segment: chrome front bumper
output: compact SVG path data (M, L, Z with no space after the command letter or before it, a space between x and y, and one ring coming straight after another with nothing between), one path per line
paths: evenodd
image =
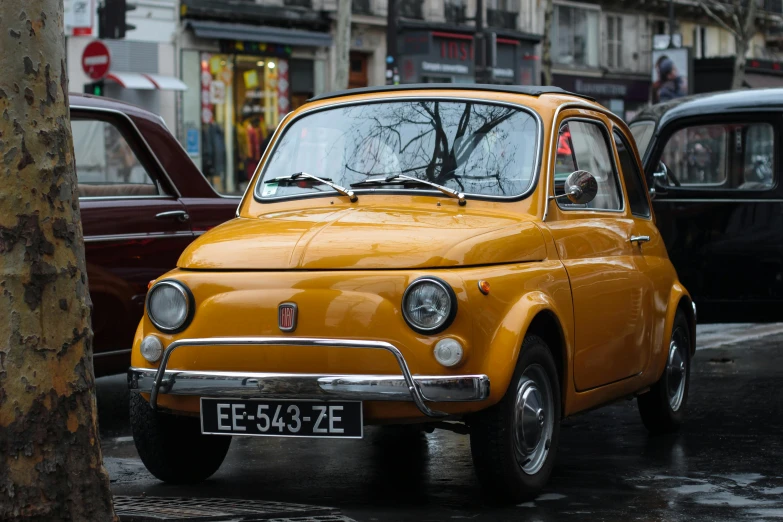
M129 388L134 392L150 393L150 406L156 410L158 393L207 397L344 400L391 401L413 401L421 412L430 417L442 417L447 414L429 408L425 402L465 402L486 400L489 395L489 378L485 375L435 376L412 376L401 351L391 344L381 341L280 337L252 337L248 338L218 338L186 339L175 341L166 348L158 369L130 368L128 375ZM376 349L390 352L396 359L402 375L336 375L168 370L167 365L172 352L181 347L194 346L243 346L318 346L331 348Z

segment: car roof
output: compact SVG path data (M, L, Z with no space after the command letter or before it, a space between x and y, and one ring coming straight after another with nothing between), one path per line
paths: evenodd
M352 95L376 93L402 92L414 90L465 90L486 91L537 96L548 94L568 95L591 101L596 101L591 97L566 91L558 87L550 86L497 85L493 84L435 83L426 83L422 84L408 84L384 86L376 86L359 88L337 91L323 94L309 99L308 102L317 101Z
M69 106L73 108L81 108L111 110L118 111L138 118L159 121L160 117L151 112L134 105L121 101L101 96L96 96L71 92L69 95Z
M632 120L631 125L641 120L655 120L660 127L675 119L685 118L709 114L754 111L766 112L772 110L783 110L783 88L773 88L769 89L749 89L701 94L685 97L654 105L643 110Z

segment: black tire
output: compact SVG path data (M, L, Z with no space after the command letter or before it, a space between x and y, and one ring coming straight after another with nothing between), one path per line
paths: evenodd
M678 311L674 320L667 358L667 364L660 379L651 387L650 391L637 397L638 407L643 423L650 433L656 435L676 432L684 422L690 379L691 347L691 336L690 327L687 319L682 311ZM676 371L670 371L670 362L672 355L672 343L677 343L681 360L684 366L684 383L681 400L671 399L670 384L675 388Z
M469 421L471 451L476 472L483 489L493 498L502 502L516 503L530 500L536 497L548 480L553 468L559 437L561 413L561 396L559 378L554 359L546 343L539 336L527 335L524 340L515 371L506 394L499 403L473 416ZM537 386L544 386L538 380L547 379L551 401L549 406L552 423L547 443L543 435L539 439L543 445L540 467L526 472L518 459L515 429L515 407L517 396L532 374Z
M149 472L162 481L178 484L191 484L200 482L210 477L219 469L228 451L231 440L230 436L203 435L200 431L200 419L196 417L181 416L153 411L147 401L139 393L131 393L130 402L130 421L134 442L141 460Z

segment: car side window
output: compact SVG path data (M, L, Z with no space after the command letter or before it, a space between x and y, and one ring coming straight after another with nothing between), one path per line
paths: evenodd
M579 120L571 120L561 125L558 138L558 156L555 164L561 163L561 167L555 168L555 195L563 195L565 178L574 170L586 170L597 180L598 190L594 200L586 204L574 204L563 198L557 200L560 207L570 209L622 210L623 202L618 177L615 169L608 137L604 127L597 123ZM562 164L560 158L562 154Z
M773 188L775 184L774 173L775 151L775 129L768 123L719 123L715 124L693 126L680 129L670 136L664 148L661 160L666 166L670 177L678 182L681 187L732 189L745 190L764 190Z
M131 145L118 127L107 121L95 119L75 119L71 121L73 137L75 161L79 193L79 197L139 197L160 195L160 189L150 176Z
M618 153L620 170L624 179L630 207L632 214L638 217L650 218L650 210L645 188L640 170L628 142L618 130L614 130L613 133L615 145Z

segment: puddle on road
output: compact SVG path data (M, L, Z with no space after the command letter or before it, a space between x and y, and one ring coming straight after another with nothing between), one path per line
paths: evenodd
M677 509L677 504L692 503L704 506L724 507L732 513L732 518L739 519L747 516L753 519L764 518L783 518L783 486L777 486L783 477L770 477L755 473L716 474L705 478L662 475L632 478L629 482L643 482L634 486L641 489L660 489L661 483L666 483L665 491L673 494L674 498L670 498L668 504L671 509Z

